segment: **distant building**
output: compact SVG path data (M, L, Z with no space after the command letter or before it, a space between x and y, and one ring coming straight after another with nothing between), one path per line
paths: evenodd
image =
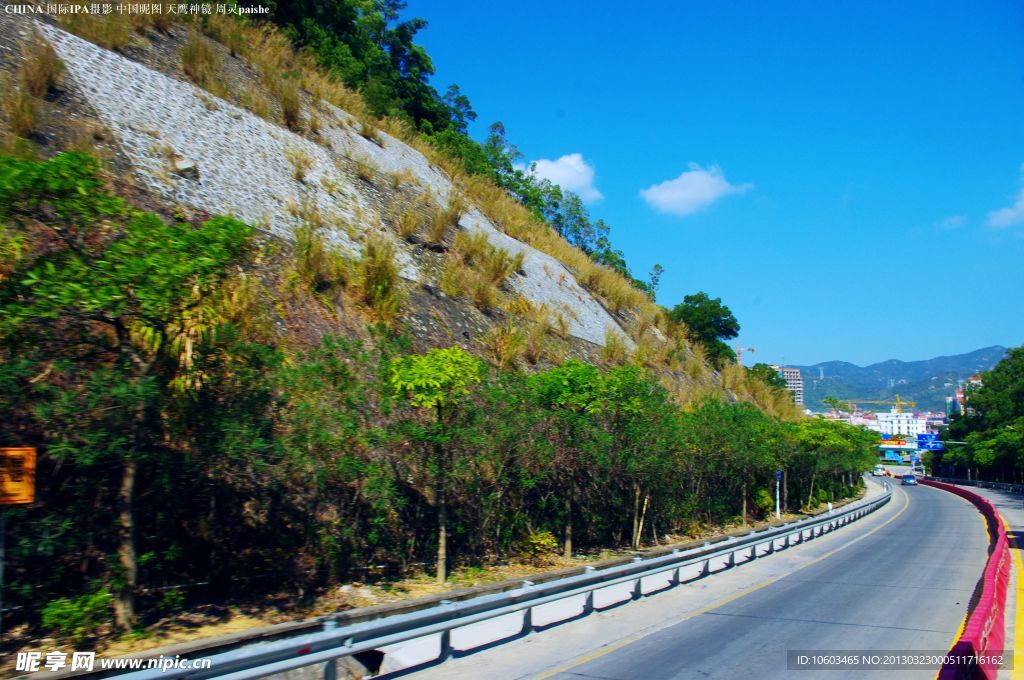
M787 390L790 391L796 404L799 405L804 405L804 383L799 369L795 368L790 368L774 365L771 367L778 371L785 382Z
M973 375L964 380L958 381L958 386L948 408L949 414L962 414L973 415L973 409L967 405L969 398L969 390L981 387L983 383L979 375Z
M877 430L884 435L894 435L916 440L916 435L929 432L928 418L927 414L919 414L904 412L898 412L893 408L889 413L877 413Z

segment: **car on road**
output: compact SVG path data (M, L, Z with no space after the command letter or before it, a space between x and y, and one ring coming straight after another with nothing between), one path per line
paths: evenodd
M902 476L902 480L901 485L917 485L918 483L916 476L912 474L906 474Z
M879 464L874 467L872 474L874 476L885 476L886 471L883 465Z

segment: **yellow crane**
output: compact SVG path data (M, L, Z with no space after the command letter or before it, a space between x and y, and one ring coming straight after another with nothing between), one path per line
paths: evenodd
M916 407L916 402L908 400L902 400L899 395L895 395L895 401L875 400L862 400L858 399L854 400L849 400L851 407L855 404L876 404L895 405L896 409L896 413L901 413L904 405Z

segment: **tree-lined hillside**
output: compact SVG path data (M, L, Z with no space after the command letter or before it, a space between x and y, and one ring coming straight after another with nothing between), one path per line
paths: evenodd
M6 624L78 642L115 629L126 631L191 605L283 592L301 602L378 564L397 571L433 570L442 580L453 569L559 548L566 553L641 547L711 526L766 517L776 468L785 470L784 505L794 511L852 493L858 471L870 462L870 437L839 424L803 420L784 391L732 362L717 344L739 328L728 308L703 293L669 311L654 304L607 241L607 226L589 219L578 200L512 169L513 152L496 127L483 145L464 137L469 105L453 95L450 109L439 108L427 83L429 59L411 42L417 25L397 23L398 4L336 3L329 17L312 4L277 7L281 30L220 16L180 22L149 16L69 17L62 24L88 40L201 88L201 116L232 104L285 130L291 185L311 194L309 142L354 173L351 188L323 176L320 189L333 195L349 188L387 208L346 222L326 217L311 200L286 206L296 226L288 235L177 203L145 182L114 130L81 103L88 100L33 22L0 34L13 48L2 51L4 148L0 168L0 444L38 448L37 504L7 511ZM609 332L601 345L569 336L565 315L519 296L509 284L524 260L460 224L472 205L512 237L554 258L624 333ZM330 147L325 111L364 145L405 144L420 151L457 191L447 204L431 203L411 171L388 173ZM194 182L203 176L152 130L140 132L173 174ZM416 253L423 280L403 280L399 247ZM331 237L342 232L359 247L344 252ZM492 160L474 170L477 152Z
M942 439L966 443L948 445L946 451L934 454L934 465L939 474L957 477L1024 483L1024 347L1011 348L1004 358L990 370L980 373L980 384L974 382L966 388L966 412L954 414L944 434Z
M1005 356L1007 349L998 345L958 355L939 357L927 360L907 362L890 360L863 367L840 361L825 362L811 366L799 366L805 387L805 403L809 408L821 412L829 408L822 400L827 397L847 399L893 400L897 394L904 400L916 401L919 409L943 412L946 408L946 397L951 397L959 381L991 368Z

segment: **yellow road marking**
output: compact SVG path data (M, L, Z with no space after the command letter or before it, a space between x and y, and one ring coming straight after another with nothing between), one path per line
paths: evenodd
M675 621L672 625L686 621L730 603L765 587L805 568L823 560L877 532L896 519L905 512L909 505L909 495L901 491L904 497L904 504L896 514L875 528L834 549L795 568L790 571L775 578L769 579L747 589L721 599L691 613ZM602 648L590 654L537 676L538 680L544 680L553 676L607 655L653 633L646 631Z
M1008 535L1015 565L1014 569L1016 573L1014 626L1013 655L1013 667L1011 671L1011 679L1024 678L1024 605L1024 588L1022 584L1024 580L1024 560L1021 555L1021 549L1015 537L1011 536L1011 527L1003 517L1003 523Z
M961 637L965 628L968 619L971 611L967 610L965 613L957 632L954 636L952 643L947 645L947 649L951 649ZM982 524L984 530L987 537L989 536L989 528L985 516L981 514L979 509L979 518ZM972 502L967 499L960 496L955 497L960 498L976 509L978 509ZM942 670L941 666L937 671L936 680L937 680Z

